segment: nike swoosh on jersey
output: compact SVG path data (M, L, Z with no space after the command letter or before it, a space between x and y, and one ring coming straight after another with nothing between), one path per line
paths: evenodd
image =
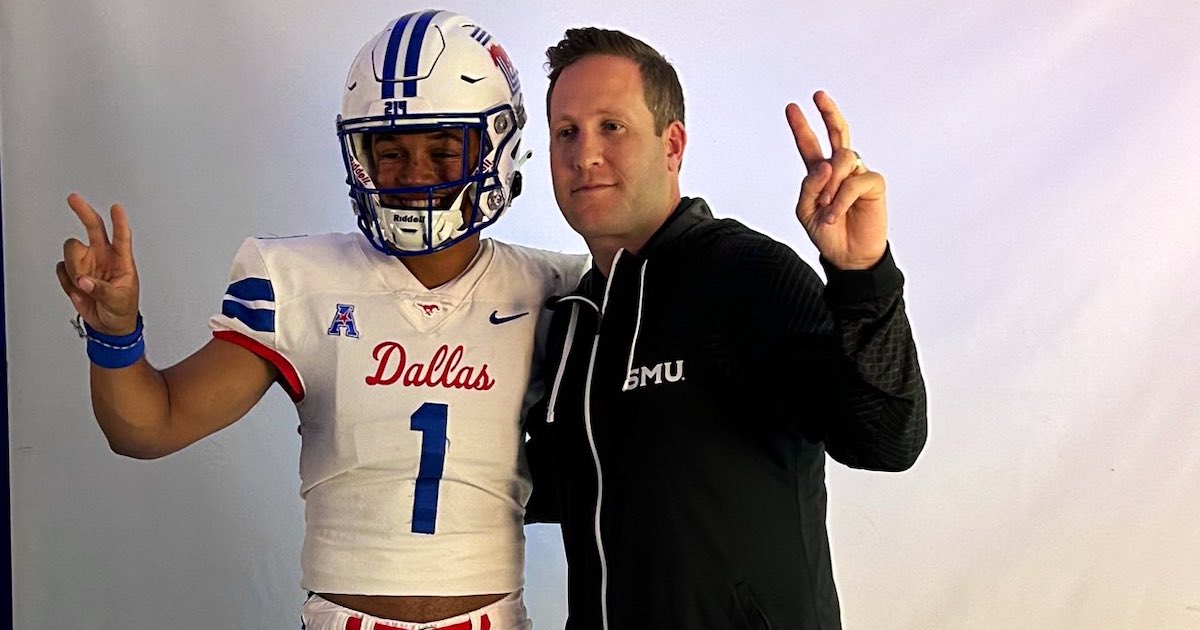
M514 315L502 317L499 316L498 311L494 311L489 317L490 324L498 325L521 318L522 317L529 314L529 312L524 312Z

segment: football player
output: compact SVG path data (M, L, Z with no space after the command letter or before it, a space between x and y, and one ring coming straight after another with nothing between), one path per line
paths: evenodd
M399 17L363 47L350 68L337 129L360 233L247 239L236 254L220 313L210 319L214 339L180 363L160 371L146 361L129 221L121 205L112 206L112 240L100 215L78 194L67 199L87 231L87 242L67 240L57 274L86 329L94 413L114 452L137 458L161 458L237 421L278 381L297 405L302 438L300 472L306 519L301 586L312 593L301 614L308 630L405 627L419 623L441 628L529 628L521 595L524 555L523 508L530 492L519 423L531 381L537 384L546 297L570 290L587 267L586 258L524 248L480 238L479 232L497 219L521 190L521 134L526 118L518 75L506 52L490 33L465 16L432 9Z

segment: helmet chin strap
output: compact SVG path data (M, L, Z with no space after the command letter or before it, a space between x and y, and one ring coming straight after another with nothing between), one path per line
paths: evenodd
M376 205L376 216L379 217L381 233L391 246L401 251L417 253L422 250L436 248L463 235L470 227L470 223L464 221L462 208L464 198L474 207L476 183L472 182L463 187L446 209L420 208L397 208L384 206L380 203L378 194L371 195L371 202ZM403 228L406 223L414 226L419 225L419 241L412 240L416 235L405 234ZM399 217L399 221L394 221L392 217Z
M440 244L458 237L470 227L471 223L464 220L463 215L463 200L468 200L474 210L477 206L474 197L475 182L471 182L463 187L453 200L448 209L440 212L453 214L449 216L439 215L439 219L435 221L430 231L431 241L436 237ZM434 233L434 227L444 228L449 233L441 234Z

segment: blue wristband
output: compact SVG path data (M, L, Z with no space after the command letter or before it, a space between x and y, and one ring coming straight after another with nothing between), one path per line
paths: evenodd
M121 336L107 335L96 330L84 322L87 340L87 353L90 360L98 366L111 369L127 367L137 362L144 354L145 347L143 331L143 319L139 312L134 332L127 335Z

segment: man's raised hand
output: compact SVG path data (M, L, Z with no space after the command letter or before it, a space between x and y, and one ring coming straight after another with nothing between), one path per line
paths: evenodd
M874 265L885 253L887 242L887 217L884 180L881 175L866 168L856 152L851 149L849 127L833 100L821 90L813 98L827 129L832 155L826 159L816 135L795 103L788 103L785 113L799 152L807 168L796 209L797 217L822 255L840 269L865 269Z

